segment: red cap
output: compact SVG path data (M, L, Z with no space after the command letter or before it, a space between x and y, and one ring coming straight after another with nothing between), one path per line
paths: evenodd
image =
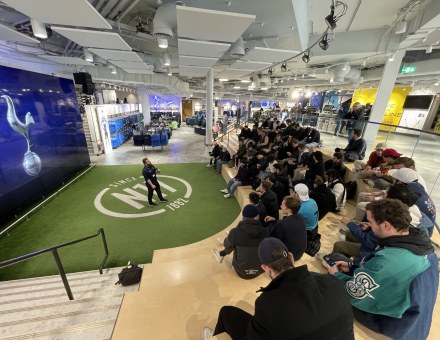
M385 149L382 153L382 157L392 157L397 158L401 156L403 154L398 153L395 149Z

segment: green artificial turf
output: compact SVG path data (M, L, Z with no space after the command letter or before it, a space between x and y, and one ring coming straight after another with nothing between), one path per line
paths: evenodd
M94 234L101 227L105 230L110 254L106 267L124 266L129 260L133 263L146 263L151 262L154 250L188 244L209 237L229 225L239 213L239 207L235 199L224 199L219 190L225 187L224 179L210 168L206 168L204 164L164 164L159 166L161 175L179 177L190 184L192 193L188 199L183 198L188 190L183 183L169 178L158 179L171 187L172 191L162 188L170 203L179 199L171 209L161 202L156 208L149 207L147 202L135 200L133 204L141 204L137 207L133 207L114 196L129 195L138 192L140 198L147 196L141 176L142 167L137 165L95 167L80 179L10 232L9 236L3 236L0 240L0 261ZM96 238L58 250L66 272L71 272L98 269L104 255L101 239ZM0 270L0 280L7 280L56 274L57 270L51 252L22 263ZM94 203L96 196L106 188L110 189L102 197L101 202L103 207L115 213L124 214L143 214L165 208L165 213L145 217L124 218L105 215L96 209Z

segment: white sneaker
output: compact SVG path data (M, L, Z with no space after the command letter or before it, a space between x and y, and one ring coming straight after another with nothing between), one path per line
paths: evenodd
M224 198L228 198L233 197L229 194L225 194L224 197Z
M224 239L222 238L216 238L216 240L217 240L219 244L223 245L224 243Z
M202 335L202 340L206 340L212 338L214 331L210 328L206 326L204 327L203 327L201 335Z
M212 251L216 259L219 263L222 263L224 257L220 255L220 251L214 248L213 247Z
M206 167L212 167L212 164L207 164Z
M229 192L228 189L223 189L219 191L222 192L226 194Z
M373 187L374 187L374 181L370 180L368 180L367 183L369 185Z
M225 232L228 236L230 232L230 230L227 230Z
M339 235L339 239L342 241L346 241L346 235L341 233Z

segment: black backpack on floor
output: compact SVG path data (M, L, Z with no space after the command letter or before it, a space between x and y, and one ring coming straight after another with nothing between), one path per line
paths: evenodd
M354 199L356 194L357 186L357 182L355 181L349 181L345 183L345 187L347 195L346 199Z
M115 283L115 285L120 284L123 286L126 286L136 284L140 282L142 276L143 268L140 267L136 265L130 265L130 261L127 266L127 267L123 268L122 270L118 275L118 282Z

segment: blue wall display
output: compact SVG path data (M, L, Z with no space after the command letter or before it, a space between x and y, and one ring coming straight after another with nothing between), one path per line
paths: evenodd
M320 92L315 95L312 95L310 101L309 106L318 107L318 110L322 110L322 108L324 100L324 96L325 92Z
M149 95L150 110L158 111L160 110L165 111L176 110L180 111L181 105L181 97L175 96L169 96Z
M0 208L0 220L4 221L15 214L23 213L29 205L54 191L81 168L90 163L82 121L72 80L6 67L0 65Z

